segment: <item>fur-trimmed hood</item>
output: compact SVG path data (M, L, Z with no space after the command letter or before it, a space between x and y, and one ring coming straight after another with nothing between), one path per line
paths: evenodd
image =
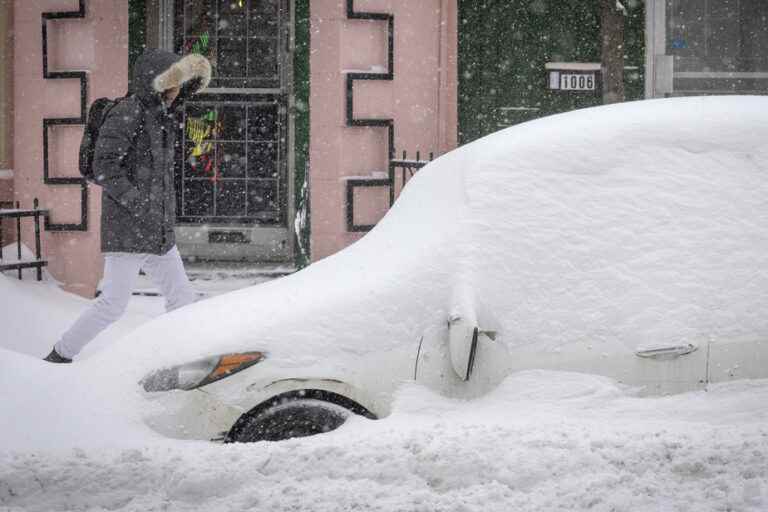
M211 79L211 66L209 62L204 56L197 54L189 54L182 57L171 52L157 49L150 49L143 53L137 60L134 66L131 91L145 101L150 100L166 90L175 87L182 87L181 98L202 92L207 86Z

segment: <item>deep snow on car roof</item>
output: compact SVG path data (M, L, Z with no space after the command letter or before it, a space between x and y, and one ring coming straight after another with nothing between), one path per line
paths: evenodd
M497 312L512 344L534 343L545 350L576 341L596 344L620 341L632 348L645 344L733 339L739 337L768 337L768 212L768 97L695 97L626 103L566 113L511 127L463 147L428 166L407 189L387 219L391 230L417 218L445 173L456 173L464 202L450 205L451 244L457 278L469 282L486 307ZM441 214L433 211L435 224L440 222Z
M696 157L710 157L719 152L752 154L756 163L765 163L765 139L768 96L710 96L637 101L578 110L542 118L503 129L443 155L420 172L387 217L395 217L400 209L422 208L439 202L441 193L451 194L442 184L462 187L468 200L484 201L488 196L472 192L517 182L522 175L546 173L604 177L629 169L639 173L663 166L666 175L671 177L697 164ZM417 205L407 204L409 195L417 193L415 183L428 179L431 194L416 199ZM448 171L461 174L461 182L454 182L433 173ZM538 195L544 199L546 190Z

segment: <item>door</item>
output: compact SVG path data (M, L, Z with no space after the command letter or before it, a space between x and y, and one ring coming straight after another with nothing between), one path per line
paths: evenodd
M288 222L293 216L291 181L288 104L291 87L289 32L290 12L288 0L176 0L174 11L174 48L180 54L198 53L205 55L212 63L213 77L207 91L186 103L177 157L176 181L177 189L177 238L180 251L184 257L220 260L289 261L293 256L293 237Z
M582 341L564 344L556 349L543 350L538 344L515 346L515 340L503 331L494 332L494 337L479 336L474 350L471 373L468 378L458 372L452 360L449 327L442 327L424 334L417 359L416 380L440 393L452 396L467 398L481 395L496 386L506 376L515 372L536 369L585 373L605 376L635 388L638 393L646 395L660 395L701 389L707 384L709 345L705 339L694 343L660 343L644 346L628 346L618 340L600 345L599 350ZM758 375L759 364L753 364L738 375ZM762 365L768 360L768 351L764 347L758 359ZM731 357L729 368L740 368L733 361L737 357ZM743 368L746 352L738 353ZM718 351L727 355L728 349ZM766 371L762 370L761 374L765 378ZM724 380L721 374L717 380Z
M648 20L651 49L647 64L653 70L648 74L647 95L656 97L713 94L765 94L768 89L768 3L764 0L654 0L648 7Z

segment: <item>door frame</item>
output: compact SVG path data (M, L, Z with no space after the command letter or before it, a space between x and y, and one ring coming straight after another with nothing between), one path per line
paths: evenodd
M198 246L199 257L215 259L220 258L224 251L222 245L227 245L228 252L233 252L234 259L250 259L242 250L242 246L222 244L205 248L199 243L201 230L225 232L247 232L253 244L266 247L286 244L285 250L279 251L286 257L280 258L269 257L270 251L256 251L251 255L258 261L271 261L294 262L297 250L296 239L297 235L294 231L294 220L296 216L296 134L295 117L290 113L296 111L296 99L294 69L296 30L296 0L286 0L288 19L280 33L280 40L285 42L281 69L286 99L286 172L284 189L285 209L284 224L277 226L271 225L250 227L241 225L199 226L184 224L178 225L176 229L179 242ZM147 47L155 47L175 52L175 24L176 2L181 0L146 0L147 16ZM232 91L223 89L217 91L225 94ZM253 90L256 94L263 91Z

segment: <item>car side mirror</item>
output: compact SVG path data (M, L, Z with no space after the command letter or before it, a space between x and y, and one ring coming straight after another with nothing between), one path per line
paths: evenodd
M468 381L471 375L473 369L479 333L479 328L471 322L469 322L460 316L452 315L448 322L449 344L449 351L453 368L457 375L464 381Z
M467 381L470 379L474 366L475 358L477 350L479 337L484 335L492 340L496 340L496 332L481 330L476 324L476 322L471 322L458 315L452 315L448 322L449 342L449 349L451 361L453 368L456 373L462 380Z

